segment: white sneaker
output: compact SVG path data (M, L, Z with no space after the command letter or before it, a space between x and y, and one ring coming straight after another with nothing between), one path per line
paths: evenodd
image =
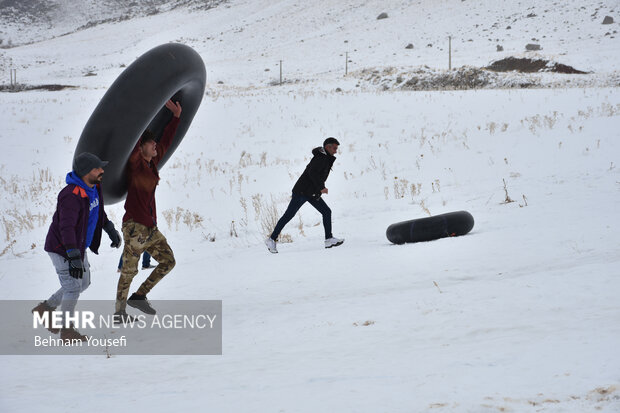
M276 245L276 241L275 241L269 237L265 240L265 245L266 245L270 253L278 253Z
M330 248L335 247L341 245L344 241L344 239L334 238L336 237L332 237L330 238L325 240L325 248Z

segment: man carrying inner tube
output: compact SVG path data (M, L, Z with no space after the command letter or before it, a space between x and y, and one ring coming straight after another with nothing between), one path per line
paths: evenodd
M334 155L337 151L340 144L337 139L333 137L329 137L323 142L323 146L312 149L313 157L300 177L292 189L292 198L284 214L277 223L270 237L265 240L265 244L271 253L277 253L276 241L280 233L286 224L290 221L305 202L308 202L322 214L325 234L325 248L331 248L341 245L345 240L333 237L331 225L331 211L321 196L328 193L325 183L335 159Z
M143 133L131 154L127 166L128 193L124 206L126 212L123 218L122 229L125 245L122 257L123 263L117 289L115 321L122 322L134 319L126 313L126 304L148 314L156 314L155 310L150 304L146 296L159 281L175 267L174 255L165 237L157 228L155 193L159 180L157 165L171 145L180 121L181 105L168 100L165 105L174 115L165 128L160 141L155 141L156 136L148 129ZM129 289L134 276L138 273L139 258L145 250L159 263L138 289L127 299Z

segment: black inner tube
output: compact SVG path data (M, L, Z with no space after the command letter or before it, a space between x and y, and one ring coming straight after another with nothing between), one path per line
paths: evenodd
M150 129L159 139L173 114L164 106L168 99L179 102L182 107L180 122L174 139L170 147L160 162L158 168L162 167L171 156L185 135L197 111L203 96L206 83L206 70L200 55L187 45L171 43L155 47L141 56L123 71L104 95L86 124L75 150L74 157L83 152L90 152L109 162L105 169L102 185L102 190L107 204L113 204L123 200L127 191L125 168L128 159L139 138L145 129Z
M473 217L469 212L463 211L458 211L425 218L422 218L396 223L389 226L386 231L386 235L389 241L396 244L412 243L416 242L429 241L447 237L464 235L471 231L474 225L474 221Z

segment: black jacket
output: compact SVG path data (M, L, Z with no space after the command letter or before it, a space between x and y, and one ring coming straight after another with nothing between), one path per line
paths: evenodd
M312 150L313 157L300 177L293 188L292 192L296 194L301 194L316 199L320 198L321 194L321 190L325 188L325 182L328 176L332 166L336 158L333 156L328 154L323 147L317 147Z

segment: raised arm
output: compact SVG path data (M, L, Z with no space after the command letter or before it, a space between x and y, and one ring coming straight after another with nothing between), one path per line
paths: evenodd
M180 115L182 111L182 108L178 101L175 103L170 100L168 100L165 105L167 109L168 109L173 113L173 117L165 128L162 137L157 146L158 146L157 156L152 159L157 165L161 159L167 151L171 144L176 133L180 120Z
M137 141L135 146L130 155L128 162L127 161L128 168L131 172L135 170L139 167L141 158L140 147L140 140Z

